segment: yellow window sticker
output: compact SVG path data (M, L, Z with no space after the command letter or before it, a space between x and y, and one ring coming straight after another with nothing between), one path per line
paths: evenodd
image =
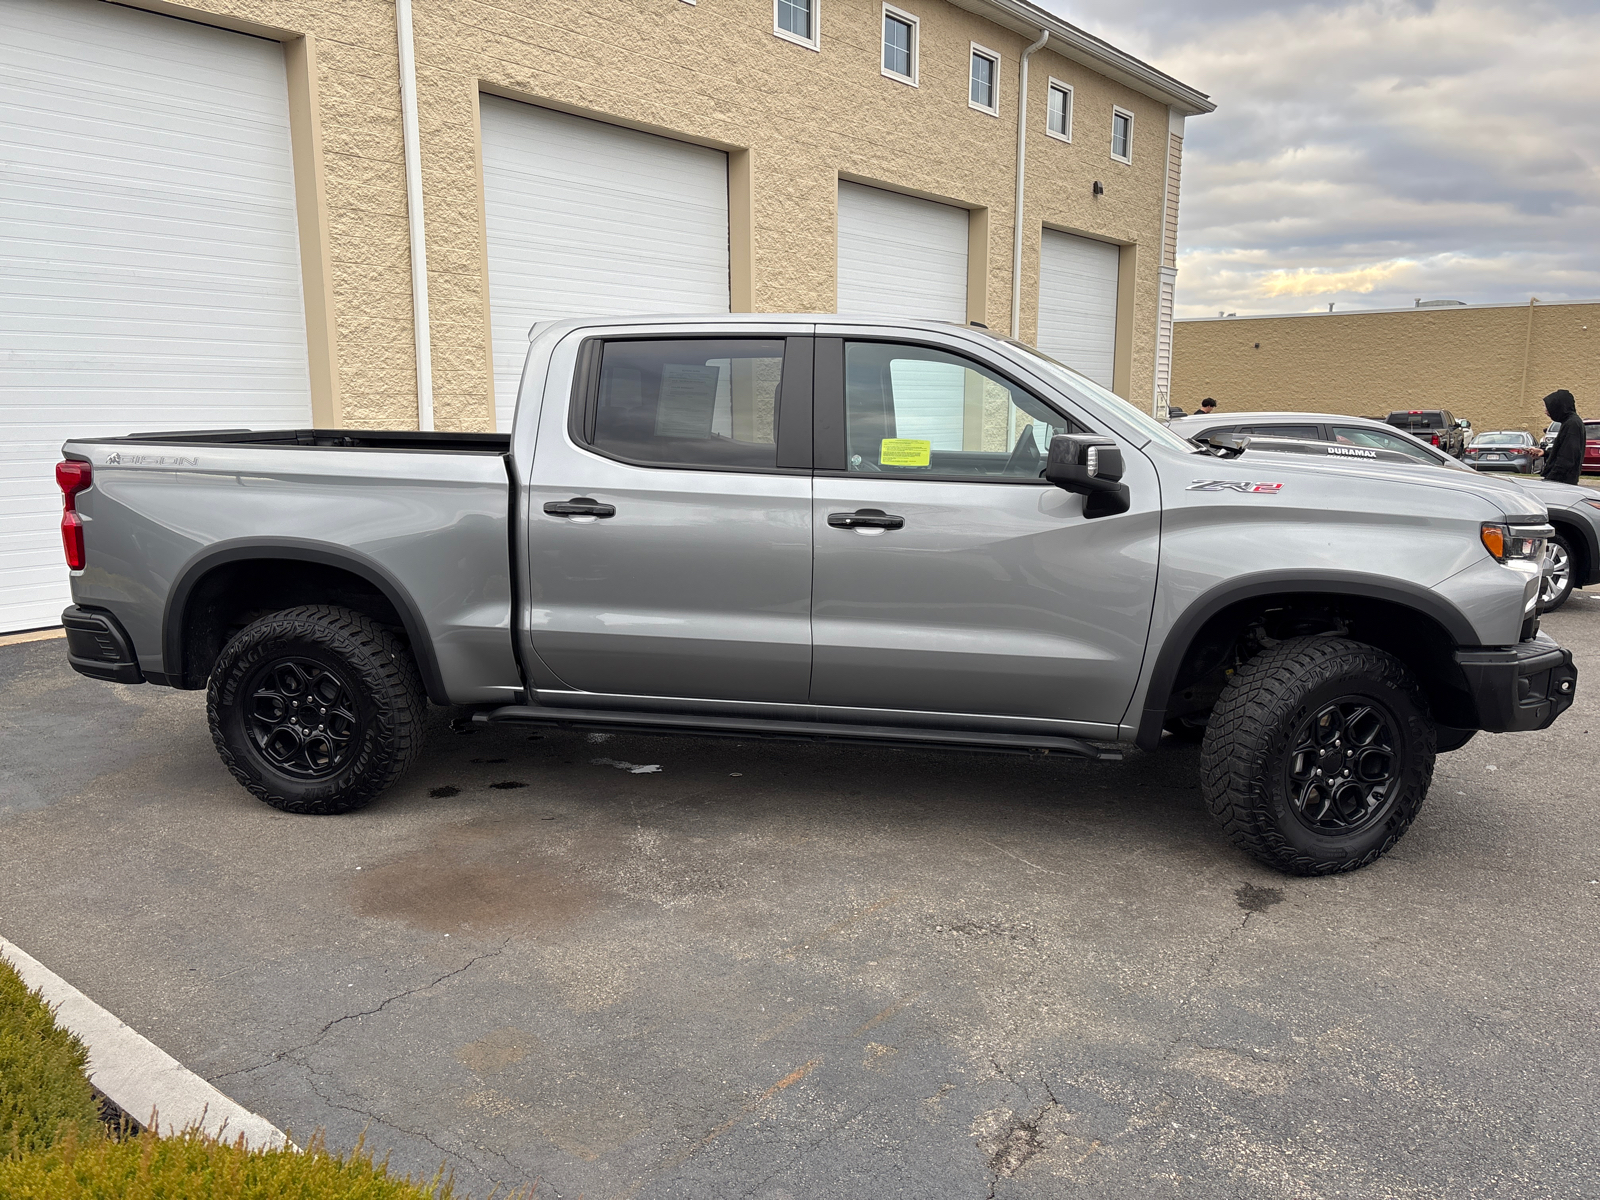
M931 441L927 440L890 438L881 440L880 453L880 464L884 466L909 467L930 465L931 451Z

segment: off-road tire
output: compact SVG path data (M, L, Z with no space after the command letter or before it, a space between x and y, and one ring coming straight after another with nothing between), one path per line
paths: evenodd
M1316 636L1288 639L1250 659L1231 677L1209 719L1201 756L1202 793L1208 807L1235 845L1265 864L1292 875L1320 875L1350 871L1368 865L1392 848L1416 818L1431 782L1435 758L1435 733L1426 700L1411 672L1395 657L1374 647L1341 637ZM1319 832L1296 815L1290 773L1296 762L1295 740L1319 711L1347 700L1366 704L1388 719L1389 736L1394 743L1394 784L1386 790L1384 803L1373 807L1368 824L1337 832Z
M207 699L208 721L222 762L245 789L272 807L295 814L338 814L364 806L397 781L420 749L426 698L413 657L397 636L367 616L340 606L310 605L281 610L255 621L226 643L211 673ZM251 736L248 685L277 663L301 664L301 672L320 668L345 686L354 720L343 750L320 770L313 764L298 775L276 765Z
M1547 598L1545 594L1545 582L1541 579L1540 606L1541 612L1552 612L1563 606L1570 597L1575 585L1574 572L1576 561L1569 543L1561 534L1557 534L1550 539L1552 548L1558 548L1566 565L1565 577L1562 585Z

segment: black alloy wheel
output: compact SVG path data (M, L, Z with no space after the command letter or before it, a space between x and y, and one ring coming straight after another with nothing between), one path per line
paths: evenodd
M245 724L252 742L262 757L283 773L299 779L316 780L334 776L349 758L358 721L352 690L343 676L318 661L301 657L285 657L262 664L244 686L249 702Z
M1440 736L1420 684L1405 664L1380 648L1337 635L1307 635L1279 641L1244 662L1228 680L1207 724L1201 755L1202 797L1233 843L1265 864L1295 875L1321 875L1358 869L1374 862L1394 846L1417 817L1431 781ZM1471 736L1470 730L1447 730L1447 745L1458 746Z
M420 750L426 699L413 657L396 632L365 614L333 605L305 605L268 614L245 627L224 646L211 672L207 708L213 738L222 760L240 784L260 800L284 811L307 814L337 814L362 807L395 782Z
M1296 733L1292 750L1285 763L1292 812L1307 829L1323 835L1349 835L1358 833L1381 821L1393 804L1399 774L1397 744L1391 716L1381 707L1362 697L1341 697L1306 718Z

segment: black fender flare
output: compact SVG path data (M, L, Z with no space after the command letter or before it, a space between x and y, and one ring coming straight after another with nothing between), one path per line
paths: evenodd
M1255 573L1227 581L1198 596L1173 624L1167 634L1152 669L1134 742L1143 750L1153 750L1160 742L1168 697L1190 644L1209 620L1228 606L1261 596L1283 594L1350 596L1387 601L1410 609L1440 625L1457 647L1477 645L1477 632L1458 607L1427 588L1386 577L1352 572L1287 570Z
M201 580L213 569L231 563L254 560L292 560L341 569L366 581L387 599L400 618L430 700L438 705L450 705L431 636L407 590L383 566L349 549L315 541L287 538L247 538L214 544L207 547L184 565L168 595L162 622L163 673L178 687L184 677L183 648L185 621L190 595Z

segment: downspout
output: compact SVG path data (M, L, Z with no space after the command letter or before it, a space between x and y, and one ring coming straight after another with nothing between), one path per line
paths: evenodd
M431 373L431 347L424 217L411 0L396 0L396 19L401 93L404 161L409 235L417 381L418 429L431 432L435 426Z
M1160 250L1160 266L1158 270L1157 325L1153 358L1152 399L1151 416L1159 421L1168 414L1163 411L1160 393L1161 284L1165 282L1159 273L1165 269L1165 252L1167 241L1172 179L1171 160L1171 110L1169 106L1168 132L1165 150L1164 180ZM1170 390L1168 400L1170 406Z
M1028 69L1030 56L1044 46L1050 38L1049 30L1043 30L1037 40L1025 48L1020 57L1019 72L1016 163L1015 185L1010 337L1020 340L1021 273L1022 267L1024 226L1022 221L1024 204L1026 117L1029 102L1028 91Z
M1519 411L1525 408L1526 402L1526 389L1528 372L1531 353L1531 338L1533 327L1534 306L1541 301L1536 297L1530 297L1525 336L1525 343L1519 392Z

